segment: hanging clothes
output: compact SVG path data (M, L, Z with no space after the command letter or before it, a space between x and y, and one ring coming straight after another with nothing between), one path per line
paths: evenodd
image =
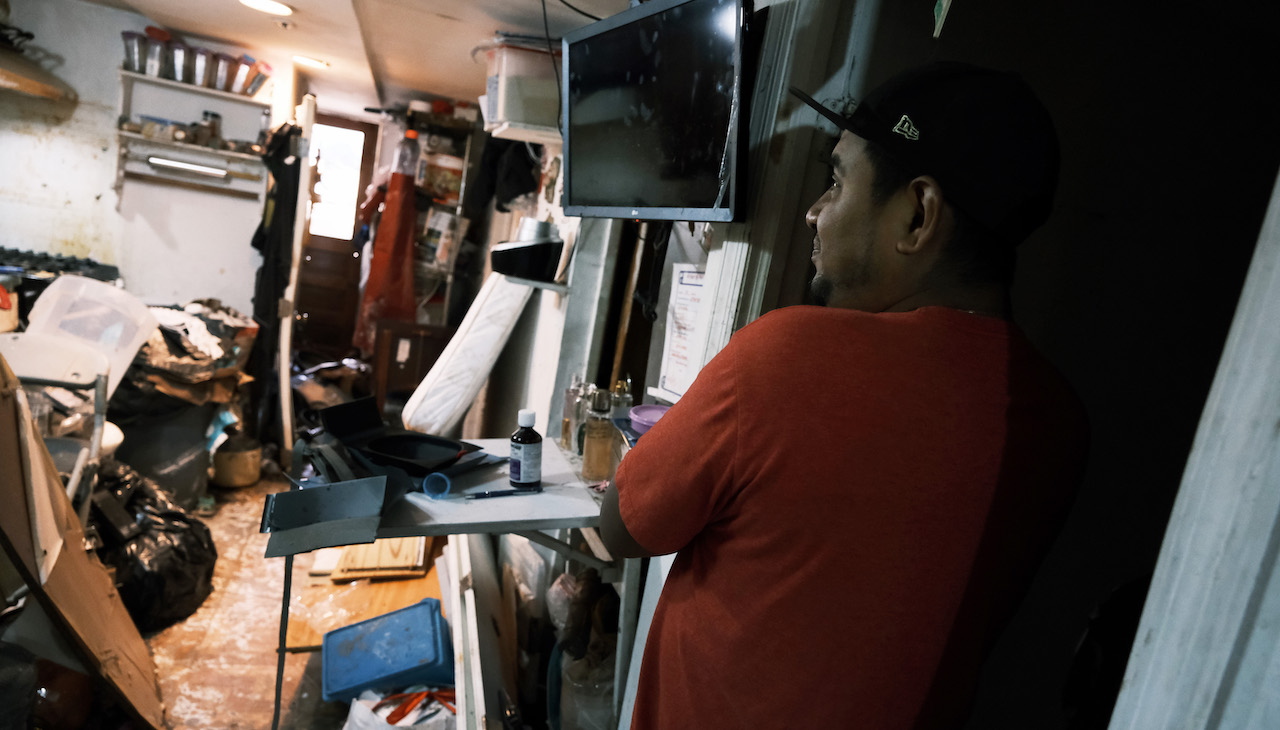
M367 356L374 350L377 322L385 319L412 322L416 319L414 280L414 234L417 218L415 206L415 186L412 176L393 172L387 185L386 202L375 234L370 269L359 310L352 344Z
M271 175L272 185L267 196L263 218L252 239L252 245L262 256L263 261L257 273L253 297L253 318L260 328L245 369L252 377L245 432L261 440L276 441L271 436L279 433L279 410L277 366L280 325L280 301L288 284L300 173L297 141L301 135L300 128L288 123L275 130L268 141L262 158ZM287 352L284 359L288 368Z

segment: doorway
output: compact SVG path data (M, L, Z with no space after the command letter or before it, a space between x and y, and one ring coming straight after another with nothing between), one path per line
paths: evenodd
M363 204L372 178L379 133L378 125L325 114L317 114L309 157L317 172L312 190L312 210L309 228L304 240L298 275L298 286L295 309L295 350L327 357L341 357L349 354L359 299L359 284L364 242L368 236L358 223L358 210Z

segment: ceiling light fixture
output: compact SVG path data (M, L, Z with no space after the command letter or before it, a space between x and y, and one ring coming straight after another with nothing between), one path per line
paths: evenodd
M331 65L329 62L301 55L292 56L294 61L299 64L316 68L327 68Z
M290 16L293 12L293 8L289 6L274 0L240 0L240 3L248 7L261 12L273 15L282 16Z

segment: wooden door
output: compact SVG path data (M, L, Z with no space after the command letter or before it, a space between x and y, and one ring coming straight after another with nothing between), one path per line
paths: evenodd
M362 254L358 223L353 223L349 235L306 235L299 268L295 313L296 350L334 357L346 356L353 350L351 343L359 300L359 283ZM360 164L359 196L352 204L355 210L361 205L372 176L378 133L376 125L320 114L316 124L363 133L363 148ZM320 150L322 166L325 152L323 146Z

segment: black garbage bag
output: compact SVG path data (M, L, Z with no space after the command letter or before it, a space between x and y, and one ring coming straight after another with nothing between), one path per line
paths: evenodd
M36 658L30 651L17 645L0 642L0 707L4 707L4 712L0 714L0 730L27 730L35 704L38 681Z
M157 631L193 614L213 590L212 581L217 554L210 530L201 520L186 513L154 482L121 462L106 462L100 471L99 492L95 493L93 516L95 525L107 544L99 553L100 560L115 569L115 582L124 604L140 631Z

